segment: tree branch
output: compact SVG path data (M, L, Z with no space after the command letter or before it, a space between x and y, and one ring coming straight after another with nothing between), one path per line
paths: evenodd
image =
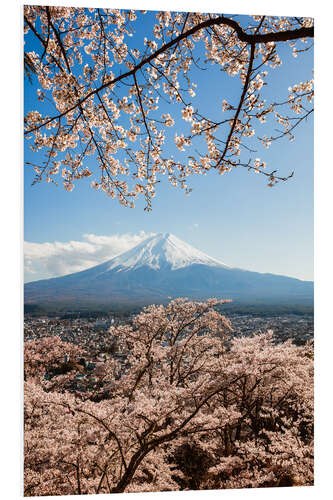
M220 158L214 167L217 168L221 164L224 159L229 147L229 144L233 134L237 121L240 112L243 105L244 101L248 88L250 77L252 70L254 58L255 50L255 45L254 42L251 46L250 56L248 68L246 78L243 89L239 104L231 126L224 150Z
M122 80L135 75L137 71L176 44L203 29L212 26L226 25L234 29L240 41L251 44L251 48L257 43L264 43L293 40L301 38L314 36L314 28L302 28L295 30L289 30L278 32L263 34L258 34L250 35L244 32L237 22L231 19L222 16L214 19L209 19L201 23L182 33L177 37L165 44L149 56L145 58L130 71L121 74L117 77L105 83L96 89L92 90L85 96L80 99L72 106L56 117L54 117L31 129L24 132L25 135L38 130L54 120L65 115L76 108L98 92L113 85ZM44 46L46 42L42 39L28 20L25 21L34 32L37 37L41 40Z

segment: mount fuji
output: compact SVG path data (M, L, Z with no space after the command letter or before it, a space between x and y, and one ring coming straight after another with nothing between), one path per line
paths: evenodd
M198 299L203 299L209 297L230 298L235 301L249 302L257 300L275 302L285 301L308 302L313 300L313 282L308 282L284 276L247 271L242 269L232 268L198 250L171 234L161 233L148 238L133 248L101 264L83 271L56 278L42 280L25 284L25 304L39 304L48 305L65 304L78 307L89 307L96 305L109 306L123 304L140 305L152 303L161 303L180 296Z

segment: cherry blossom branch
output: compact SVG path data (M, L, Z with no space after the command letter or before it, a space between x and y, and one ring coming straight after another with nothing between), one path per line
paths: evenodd
M92 413L86 410L81 409L76 407L74 411L85 414L89 416L95 420L105 428L108 432L110 437L111 437L116 441L125 471L127 470L127 467L122 448L120 441L116 434L107 426L103 419L102 419L98 417Z
M251 45L249 62L246 77L238 107L234 116L232 124L229 133L225 146L224 150L220 158L214 167L217 168L223 161L228 150L231 138L232 138L237 121L238 117L243 105L245 97L247 92L253 65L254 58L255 52L255 45L253 42Z
M50 17L50 24L54 32L63 56L69 73L71 73L71 69L69 63L66 52L64 47L60 36L51 19ZM46 7L46 8L49 13L49 7Z
M135 84L137 94L139 102L141 112L144 123L147 133L149 137L149 140L151 144L153 143L149 128L149 127L146 120L146 115L144 111L142 101L140 89L139 89L135 73L134 72L133 76Z
M281 42L299 39L309 37L314 37L314 27L304 27L294 30L288 30L277 32L258 34L248 34L244 32L237 22L231 19L222 16L223 21L215 24L223 24L228 26L234 29L240 41L245 42L251 44L263 43L276 42Z
M141 448L135 453L129 463L126 471L116 486L112 488L112 493L122 493L134 475L138 467L147 454L158 446L174 439L180 432L196 415L200 410L208 401L225 388L225 385L219 387L202 400L188 417L174 430L166 434L156 438L154 438L150 441L143 443ZM230 383L233 383L240 379L243 375L237 377Z
M289 128L284 132L283 131L280 135L273 137L271 137L270 140L277 140L287 135L290 135L290 132L296 128L303 120L307 119L308 116L314 112L314 109L311 109L302 116L303 117L297 118L293 118L297 121L296 122L293 126Z
M29 27L33 32L38 39L39 39L45 49L46 45L47 45L45 40L40 35L35 28L31 22L25 16L24 19L25 21ZM52 55L51 54L51 58L61 71L64 71L61 65L57 59ZM47 125L45 124L50 123L48 122L44 124Z
M91 91L85 96L80 98L78 102L60 114L29 130L24 132L25 135L37 130L45 126L52 121L66 114L85 102L88 99L105 88L109 87L122 80L135 75L138 70L148 63L153 60L173 46L204 28L211 26L227 25L231 27L235 30L240 41L250 43L252 48L257 43L265 43L275 41L285 41L314 36L314 31L313 27L309 28L301 28L297 30L287 30L283 32L251 35L246 34L235 21L222 16L217 18L204 21L195 26L164 45L149 56L145 58L131 70L122 74L108 82L103 84L96 89ZM36 31L28 19L27 22L33 31ZM45 41L36 33L35 33L44 45Z

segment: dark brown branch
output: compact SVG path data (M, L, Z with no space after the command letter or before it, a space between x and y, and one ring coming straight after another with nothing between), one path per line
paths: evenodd
M237 22L231 19L223 17L223 21L215 24L223 24L228 26L234 29L237 34L239 40L251 44L275 42L281 42L293 40L303 38L309 37L314 38L314 27L304 27L294 30L288 30L276 32L261 34L248 34L244 32Z
M141 96L140 89L139 89L135 73L134 72L133 76L135 84L137 94L141 112L145 127L150 140L150 143L152 143L152 139L148 125L146 120L146 116L144 111Z
M125 459L123 453L121 444L116 434L107 426L103 420L99 418L95 415L85 410L80 409L75 407L75 411L82 413L91 417L101 424L109 433L110 437L111 437L116 441L121 457L123 465L125 469L126 472L127 468L127 467Z
M190 415L177 427L172 431L166 434L156 438L146 443L133 455L126 471L116 486L112 490L113 493L122 493L134 475L138 467L146 455L161 444L168 442L175 438L182 430L197 414L204 405L213 397L226 388L227 386L223 385L214 390L199 403ZM230 382L231 384L236 382L244 376L242 375Z
M25 21L29 27L40 41L45 49L46 45L46 41L42 38L36 30L32 23L25 17L24 18ZM51 54L52 55L50 55L55 64L59 67L60 71L64 71L61 65L57 59ZM53 120L49 120L48 122L45 122L45 125L51 121ZM43 126L44 124L40 125Z
M50 26L51 20L49 8L47 6L47 10L48 28L48 33L46 42L43 53L41 59L41 63L47 51L49 42L50 34Z
M76 475L78 488L78 495L81 495L82 491L81 490L80 471L79 464L79 459L77 459L76 471Z
M215 168L217 168L221 163L223 161L228 150L229 144L233 134L237 121L240 112L244 102L245 97L247 92L251 74L253 65L255 50L255 44L251 44L250 58L246 78L243 89L239 104L231 126L224 150L218 162L216 163Z
M65 49L62 42L61 38L52 21L50 17L50 19L49 22L54 32L63 56L69 73L71 73L71 69L69 63ZM49 12L49 7L47 7L47 12Z

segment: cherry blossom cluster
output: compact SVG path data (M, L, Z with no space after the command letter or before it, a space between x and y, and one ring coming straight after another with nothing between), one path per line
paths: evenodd
M313 347L310 343L299 347L288 341L277 345L272 332L262 333L250 338L233 338L231 324L219 311L224 302L213 299L200 303L178 298L165 306L149 306L129 323L110 328L110 336L118 341L121 355L106 361L96 368L108 385L110 396L96 403L89 393L74 394L66 390L61 375L54 376L52 386L43 383L41 374L50 364L54 365L59 356L69 352L70 346L56 338L28 342L25 351L26 374L25 391L25 496L85 494L203 489L246 488L275 486L311 485L313 481Z
M282 65L278 50L281 43L289 42L291 50L298 53L312 49L309 43L313 36L312 20L307 18L256 16L245 18L242 26L232 18L215 14L163 12L150 13L151 31L140 41L135 27L148 13L113 9L26 6L24 10L24 29L28 48L31 37L39 44L39 51L26 49L25 59L36 74L38 81L36 109L29 111L25 118L25 135L33 152L45 152L45 161L34 165L37 181L58 182L58 169L53 169L54 161L65 163L63 183L68 192L74 188L76 180L92 176L91 185L127 206L133 206L138 194L144 194L149 210L159 177L167 172L171 184L191 192L184 178L216 168L222 174L239 165L258 172L251 157L254 141L259 140L267 147L274 138L255 136L256 125L265 123L271 115L285 128L279 135L293 137L292 131L312 112L311 104L313 95L312 80L292 86L283 102L268 102L261 96L269 72ZM193 68L210 69L215 65L229 77L238 79L240 97L230 104L221 89L222 111L210 117L197 96L197 83L192 80ZM172 143L185 155L175 159L168 154ZM197 60L203 52L206 59L198 65ZM287 178L274 175L275 181ZM272 177L260 167L259 172ZM170 134L168 128L176 127Z

